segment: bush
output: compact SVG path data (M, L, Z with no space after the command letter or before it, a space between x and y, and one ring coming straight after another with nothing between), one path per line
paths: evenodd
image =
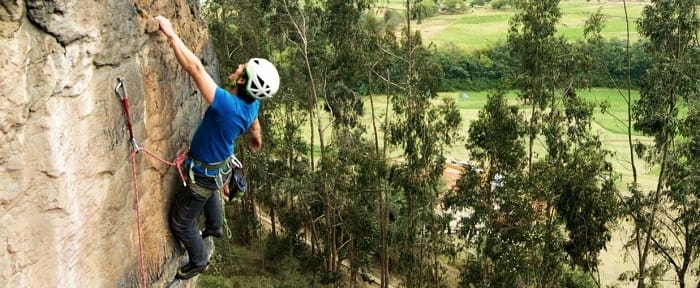
M418 19L419 17L422 19L433 16L438 12L438 7L433 0L422 0L417 6L413 8L412 13L412 19Z
M471 7L478 6L483 6L489 2L488 0L475 0L471 2ZM445 1L448 2L455 2L453 1ZM447 4L446 5L447 7Z
M454 46L447 46L446 48L438 49L433 55L442 68L444 76L440 87L442 91L469 90L486 90L501 86L502 79L507 79L513 72L517 65L513 59L508 55L507 48L501 44L492 48L484 50L476 51L470 54L460 50Z
M450 13L462 13L466 10L466 6L464 2L460 0L447 0L442 3L442 4L445 10Z
M573 270L566 268L564 275L564 288L593 288L598 287L593 279L590 274L584 272L579 270Z
M512 5L513 0L492 0L490 3L491 7L494 9L500 9L504 8L509 5L513 6Z
M384 14L384 22L388 30L393 30L404 22L404 18L402 14L395 10L389 9L387 9Z

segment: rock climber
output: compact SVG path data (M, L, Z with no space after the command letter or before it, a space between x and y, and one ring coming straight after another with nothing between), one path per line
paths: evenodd
M246 64L242 64L227 78L232 85L228 91L218 86L207 72L199 59L185 45L174 30L170 21L162 16L156 16L160 30L167 38L178 62L191 77L196 84L203 98L209 105L192 138L187 159L184 163L188 171L186 189L179 189L170 211L169 223L175 238L184 245L189 256L189 262L178 269L176 279L188 279L205 271L209 264L204 245L204 238L210 236L220 237L223 235L221 201L218 196L231 170L229 158L233 156L235 139L240 135L246 133L250 151L257 152L262 145L261 128L257 118L259 107L259 100L270 98L278 91L280 83L279 75L274 65L267 60L260 58L252 58ZM205 217L205 228L200 233L197 222L197 218L203 210Z

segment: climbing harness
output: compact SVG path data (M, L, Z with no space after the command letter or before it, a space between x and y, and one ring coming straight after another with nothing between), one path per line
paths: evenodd
M147 287L147 277L145 272L144 255L143 239L141 223L141 219L139 203L140 203L139 197L138 182L136 173L137 169L136 164L136 154L141 151L167 165L176 167L183 184L186 186L186 182L183 174L181 170L181 167L186 157L186 152L179 154L174 162L167 161L157 156L146 148L138 146L134 136L129 107L128 96L124 82L124 78L117 78L118 82L114 90L117 95L120 99L122 103L130 136L131 154L130 158L131 168L135 197L135 203L138 238L141 281L141 287Z
M243 166L239 159L234 155L230 158L229 162L232 169L228 175L226 180L224 183L225 187L219 190L221 202L221 206L223 225L225 229L227 238L230 239L232 238L232 232L228 223L225 213L225 205L227 201L231 201L239 193L245 192L247 185L243 176L239 171L243 168ZM224 195L224 189L229 189L229 193L228 198ZM232 185L235 191L231 191ZM241 179L243 179L241 183Z
M213 177L215 181L218 188L221 189L226 181L225 177L231 173L232 167L232 162L231 157L219 162L211 163L205 163L194 158L190 154L189 159L190 159L188 167L190 180L191 180L193 184L196 183L194 175L194 168L195 166L199 168L203 171L203 175L207 177ZM215 172L215 176L211 176L210 172ZM231 156L234 158L236 156Z

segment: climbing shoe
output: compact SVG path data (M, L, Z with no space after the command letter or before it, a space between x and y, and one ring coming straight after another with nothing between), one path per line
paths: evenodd
M217 238L221 238L223 235L223 230L220 226L220 228L212 230L208 228L206 228L201 232L202 238L206 238L210 236L213 236Z
M177 272L176 278L179 279L186 280L184 279L189 279L201 273L206 271L208 267L208 262L206 265L202 266L197 266L191 263L188 263L188 264L179 268Z

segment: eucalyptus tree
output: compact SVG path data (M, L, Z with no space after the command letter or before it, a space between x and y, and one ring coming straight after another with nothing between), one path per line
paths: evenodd
M307 216L306 225L311 232L313 246L323 250L325 281L339 285L340 269L345 259L349 260L353 282L360 267L368 264L369 255L379 238L377 219L361 211L377 211L379 184L384 181L385 159L376 148L370 155L360 148L365 146L366 128L359 121L363 108L362 96L367 95L371 68L377 63L379 50L375 40L377 31L369 28L361 21L365 12L374 1L346 1L331 0L319 2L302 1L278 1L281 13L280 30L291 45L289 51L304 70L296 78L307 84L307 112L311 134L309 141L311 147L319 150L319 156L311 152L309 170L312 182L301 203Z
M530 107L528 155L528 169L531 173L533 163L535 159L534 151L536 138L543 128L543 112L555 98L556 89L555 85L559 84L558 73L556 73L557 48L560 43L555 37L556 25L562 15L558 6L559 0L530 1L521 0L515 3L516 7L522 10L510 19L511 25L509 30L507 43L511 50L511 55L519 61L520 66L513 80L514 87L519 90L519 95Z
M430 51L422 45L419 34L411 31L410 22L407 22L401 42L401 61L404 73L397 82L402 89L400 93L392 97L393 114L387 128L388 142L402 152L402 162L397 164L392 168L391 181L402 193L405 200L398 214L398 229L395 240L399 254L399 271L404 276L406 287L440 287L442 274L441 265L437 260L442 251L438 246L445 241L442 220L436 212L439 197L444 158L444 149L457 139L456 130L461 120L454 100L444 98L441 105L432 104L437 97L437 86L442 73L438 63L431 61ZM407 20L412 10L411 0L406 0Z
M563 249L563 236L558 228L563 222L553 213L558 196L552 186L556 182L552 179L563 175L547 173L558 171L549 168L550 164L563 165L563 159L557 159L558 153L563 152L562 143L556 140L556 134L562 132L554 121L560 121L562 116L556 106L564 77L559 78L561 69L559 58L566 43L555 37L556 25L561 16L558 0L546 0L544 1L518 1L515 6L522 10L512 18L508 38L508 44L511 49L511 54L522 63L513 83L519 91L519 95L530 107L528 123L528 140L527 175L523 178L530 191L525 191L529 200L543 207L544 218L531 228L532 241L525 246L539 257L532 257L536 266L544 265L542 272L526 277L533 277L538 287L549 287L556 284L557 279L561 279L564 256ZM543 134L547 142L544 149L548 149L546 157L550 162L540 161L533 150L537 147L535 140Z
M610 239L609 226L615 222L619 208L615 196L611 167L606 159L609 155L596 135L590 131L594 105L576 95L576 89L582 85L580 75L588 68L580 51L561 37L555 37L556 27L561 14L556 0L539 1L515 1L519 12L512 18L508 38L509 53L519 64L514 77L506 80L517 88L519 97L530 108L521 115L517 108L508 108L501 91L492 95L484 112L470 128L468 147L480 168L467 172L459 183L453 203L471 203L466 207L474 213L463 221L463 236L474 252L465 265L462 276L462 285L474 284L501 287L531 285L539 287L561 287L567 280L565 263L591 273L597 271L598 254ZM494 182L497 175L506 182Z
M278 2L277 9L281 12L279 30L290 45L291 62L304 68L294 79L305 84L307 88L300 91L301 95L305 100L310 135L307 142L310 147L309 154L308 169L311 183L298 195L300 202L298 207L288 207L292 215L305 215L304 225L311 235L310 241L314 251L322 252L323 262L324 282L335 283L339 277L336 229L335 191L332 189L333 177L328 171L334 171L327 165L316 166L320 163L327 163L326 152L328 145L324 136L324 131L327 126L324 122L323 111L320 107L321 101L327 94L328 73L329 67L328 62L335 55L329 51L330 44L323 25L326 15L321 4L311 1L301 1L283 0ZM320 153L320 159L316 159L315 150L317 146Z
M368 10L375 1L351 1L332 0L325 3L325 25L323 29L328 45L329 54L324 99L324 107L329 114L332 124L331 143L334 153L338 153L344 160L332 165L320 167L335 181L329 189L325 219L335 219L333 223L328 223L328 227L339 227L335 229L328 229L332 240L327 241L331 246L331 253L338 263L343 259L349 259L353 284L360 267L370 265L369 256L380 239L378 224L386 218L378 219L368 211L378 211L381 192L386 189L385 181L386 157L378 150L379 140L375 135L372 153L359 150L365 143L367 127L363 126L358 119L364 111L362 97L370 93L370 80L373 76L370 71L376 67L384 52L376 47L385 44L377 29L369 20L371 16ZM327 161L323 158L324 163L332 162L333 157L329 156ZM359 171L355 173L346 169L353 169ZM332 251L334 245L338 245L336 251ZM333 235L338 230L339 235ZM364 227L357 223L364 223Z
M650 145L637 144L637 152L643 155L646 161L659 166L656 188L647 192L635 190L628 202L641 209L634 227L640 232L633 240L638 252L637 287L645 287L655 280L650 272L650 257L655 251L675 271L680 287L685 287L687 273L697 258L700 235L698 208L700 207L697 163L693 161L698 156L697 127L697 104L700 99L700 58L698 4L696 0L654 1L644 9L642 18L638 20L639 31L648 41L645 48L652 58L652 64L641 82L640 99L633 107L634 127L646 135L653 136L654 142Z
M400 75L405 74L401 52L401 47L397 37L396 26L386 15L382 19L367 14L366 21L367 29L378 32L370 35L369 41L374 49L380 52L371 58L372 65L370 70L367 84L370 104L369 109L372 127L371 132L374 137L375 152L379 156L378 160L384 162L383 169L376 173L377 180L372 187L377 189L379 198L377 200L378 216L380 228L379 234L380 244L379 254L381 277L379 285L383 288L389 287L389 260L394 253L390 248L393 231L390 231L390 206L394 207L398 205L392 205L393 201L398 199L395 187L389 180L390 173L388 173L389 161L389 147L388 134L386 130L389 126L391 100L397 92L403 90L404 87L394 82L393 79L400 79ZM375 103L375 93L386 93L386 102L382 107ZM380 139L380 131L383 132Z
M535 282L527 276L533 274L532 265L526 261L516 260L534 258L529 249L523 249L527 231L539 216L532 213L517 187L521 177L519 173L525 166L524 158L526 154L523 139L527 132L527 124L517 105L509 105L504 91L495 91L489 95L486 104L475 121L469 126L469 135L466 146L472 156L472 167L466 170L444 202L447 208L467 211L468 215L460 219L459 237L465 240L468 255L461 269L460 287L516 287ZM496 174L506 175L504 185L494 185L491 180Z

